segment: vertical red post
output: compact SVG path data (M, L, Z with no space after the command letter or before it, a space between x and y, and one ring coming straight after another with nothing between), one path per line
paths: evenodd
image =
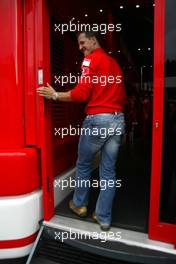
M165 6L166 0L155 0L154 25L154 87L153 110L153 128L152 151L152 167L151 184L150 203L149 226L149 238L166 242L171 243L176 243L176 225L163 222L161 222L159 218L160 208L160 201L162 166L163 137L163 129L164 97L164 54L165 26Z

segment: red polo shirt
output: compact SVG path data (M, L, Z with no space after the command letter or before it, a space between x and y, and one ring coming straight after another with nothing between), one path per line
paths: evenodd
M87 101L86 114L106 113L108 112L123 111L123 105L126 104L126 94L123 82L123 75L119 65L114 59L104 52L102 48L97 48L90 54L84 58L82 65L82 75L77 85L71 91L71 96L72 100L77 101Z

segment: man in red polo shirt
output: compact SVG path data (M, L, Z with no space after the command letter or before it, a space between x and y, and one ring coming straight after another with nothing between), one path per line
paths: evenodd
M77 85L71 91L65 92L56 92L48 83L46 87L41 87L37 89L38 94L46 98L61 101L87 101L87 105L85 110L87 115L83 123L82 130L79 141L78 152L78 156L76 166L76 185L73 197L69 204L70 209L81 217L86 216L87 212L89 189L90 185L85 183L91 180L92 162L94 160L96 153L100 151L101 157L99 169L100 175L100 191L93 217L100 225L101 229L106 231L110 228L112 213L112 205L116 188L116 163L121 142L122 136L124 134L125 126L123 107L126 102L126 94L123 82L122 72L118 63L101 48L95 32L79 32L78 37L79 48L84 54L84 59L82 63L82 75ZM104 189L101 183L103 183Z

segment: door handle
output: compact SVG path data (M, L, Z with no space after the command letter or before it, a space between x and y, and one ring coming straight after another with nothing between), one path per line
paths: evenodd
M158 128L159 126L159 121L156 121L155 124L155 128Z
M38 85L42 85L43 83L43 69L38 69Z

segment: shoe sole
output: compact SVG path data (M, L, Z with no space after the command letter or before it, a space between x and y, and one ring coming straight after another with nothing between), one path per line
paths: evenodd
M99 223L99 221L97 219L96 215L93 215L92 218L93 219L95 223L99 224L100 227L102 231L109 231L111 227L109 226L106 227Z

